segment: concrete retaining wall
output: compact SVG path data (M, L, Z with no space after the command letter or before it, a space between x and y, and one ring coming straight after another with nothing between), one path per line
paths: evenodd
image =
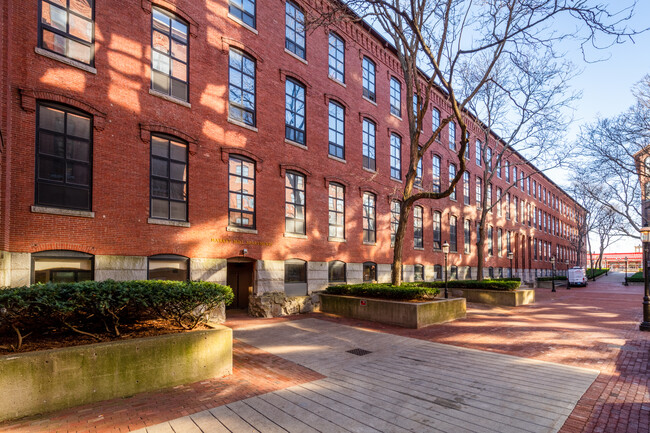
M405 302L377 299L370 299L346 296L321 294L321 311L346 317L366 320L412 328L418 328L466 317L466 302L464 298L444 299L426 302Z
M460 296L464 298L469 302L503 306L517 306L531 304L535 302L535 291L532 289L520 289L513 291L492 290L470 289L457 289L453 288L451 293L455 296Z
M0 357L0 388L4 396L0 400L0 421L38 414L98 401L131 395L222 376L232 374L232 329L216 324L213 330L198 331L152 337L25 353Z

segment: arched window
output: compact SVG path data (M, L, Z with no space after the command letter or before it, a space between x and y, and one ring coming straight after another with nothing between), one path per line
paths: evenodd
M284 275L285 287L285 294L288 296L303 296L307 295L307 262L300 259L291 259L285 261L285 271Z
M189 280L189 258L177 255L166 255L162 254L148 257L148 274L147 278L150 280L162 280L185 281Z
M451 266L450 271L450 279L458 279L458 267L456 266Z
M247 125L256 126L256 63L254 59L245 53L237 49L231 47L229 54L229 118L237 122L241 122Z
M179 17L169 11L154 7L152 13L152 89L183 101L188 101L189 64L188 33L189 25Z
M441 182L441 158L435 154L432 158L433 183L433 192L440 192Z
M441 280L443 277L442 270L442 266L438 264L437 264L435 265L434 266L434 279L437 280Z
M488 271L488 275L490 279L493 279L494 277L494 269L493 267L489 267Z
M301 8L291 1L287 1L285 10L286 14L285 31L285 48L291 52L304 59L306 57L305 48L305 20L304 13Z
M376 282L377 280L377 267L376 263L372 262L367 262L363 263L363 282Z
M347 279L346 278L346 263L341 261L332 261L328 263L328 280L329 284L333 284L346 283Z
M65 1L47 1L41 0L39 27L39 47L92 66L94 59L94 7L92 1L71 1L67 5Z
M417 281L424 281L424 266L420 264L415 264L414 267L414 280Z
M433 249L441 249L441 213L438 211L433 211Z
M329 76L342 83L345 83L345 44L343 39L337 34L333 32L330 32L329 37Z
M376 243L376 198L375 194L369 193L363 193L363 242L366 243Z
M31 254L32 262L32 283L63 282L74 282L92 280L94 279L94 255L76 251L64 250L49 250Z
M186 143L173 137L156 134L151 135L151 160L150 169L151 201L150 214L151 218L180 221L187 221L187 172L188 152Z
M255 163L247 158L237 155L230 155L229 160L229 198L228 202L229 214L229 226L251 229L255 229Z
M401 203L394 199L391 203L390 231L391 237L391 246L394 246L395 238L398 229L401 209Z
M413 215L414 227L414 248L424 248L423 239L423 208L420 206L415 206Z

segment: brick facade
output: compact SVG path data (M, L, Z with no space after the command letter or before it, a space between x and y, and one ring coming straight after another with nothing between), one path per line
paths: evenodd
M56 249L80 251L95 255L144 257L157 254L176 254L205 261L242 257L242 249L247 249L246 257L271 264L295 257L309 262L390 263L390 201L399 198L402 183L389 178L390 133L402 135L402 172L406 172L408 123L389 113L389 77L400 77L399 66L386 44L361 27L349 24L335 30L345 40L345 85L328 77L328 32L322 29L307 33L305 62L284 50L285 1L258 0L254 32L229 16L227 2L195 2L187 0L134 0L119 2L97 2L94 14L94 65L77 67L38 48L39 2L8 1L3 8L0 66L4 80L0 89L0 129L3 136L0 246L4 284L24 283L31 253ZM63 215L35 206L35 180L36 107L40 100L65 104L92 116L92 204L90 212ZM185 225L160 225L150 221L150 133L164 133L188 142L188 217ZM459 253L450 255L450 266L476 267L476 233L475 180L483 170L474 163L474 148L470 145L471 205L463 205L462 182L458 185L458 200L423 201L424 249L414 250L412 212L406 236L404 264L443 264L443 254L433 249L432 216L435 210L442 212L442 241L449 240L448 216L457 215ZM187 103L163 98L151 91L152 5L173 12L189 24L189 97ZM228 230L228 157L235 153L256 160L256 234ZM228 120L228 54L233 46L245 52L256 61L256 125L252 129ZM571 250L571 240L493 215L491 225L516 234L514 267L521 272L551 269L550 261L530 259L530 241L532 237L551 243L554 255L558 245ZM284 203L285 170L295 170L306 175L306 237L300 238L285 236ZM306 86L306 146L300 147L285 140L285 81L289 76ZM330 180L345 185L345 242L328 241L328 187ZM345 161L328 157L328 100L335 100L345 108ZM373 246L362 243L362 195L366 190L376 194L377 240ZM445 131L440 145L434 145L423 160L424 188L432 188L432 154L441 156L441 179L444 187L454 155L447 150ZM362 168L361 136L363 116L376 122L376 173ZM361 72L363 55L376 62L376 104L362 98ZM575 229L572 218L518 188L509 192ZM574 201L547 178L537 173L532 179L573 211ZM463 255L463 218L471 219L472 253ZM486 267L509 268L509 260L495 255L487 260ZM448 110L443 96L435 94L430 104L444 113ZM402 113L411 108L402 83ZM258 264L257 287L261 289L264 264ZM503 177L494 181L494 188L508 188ZM479 129L472 124L470 143L475 140ZM431 116L426 117L424 129L431 131Z

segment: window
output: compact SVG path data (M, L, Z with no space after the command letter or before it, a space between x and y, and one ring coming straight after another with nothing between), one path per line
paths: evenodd
M86 281L94 279L93 271L94 263L94 256L82 252L63 250L51 250L47 251L43 251L32 254L32 283L41 283L54 282L52 283Z
M538 239L534 239L534 260L538 260Z
M329 76L344 84L345 80L345 76L344 55L345 47L343 39L334 33L329 33Z
M494 254L493 241L493 228L492 226L488 226L487 237L488 250L488 254L489 256L493 256Z
M449 240L450 246L450 252L456 252L458 251L457 246L457 217L452 215L449 219L450 241Z
M526 205L526 213L529 227L532 226L532 220L531 209L531 205L532 204L528 203Z
M492 170L492 149L488 147L487 149L486 147L485 161L486 159L486 166L489 172L490 171Z
M478 220L476 223L476 231L477 243L480 243L481 241L480 223Z
M363 193L363 242L368 243L376 243L376 198L374 194L370 193Z
M90 117L78 111L55 105L39 104L37 117L36 182L36 191L35 204L40 205L82 210L91 210L92 161L92 121Z
M286 13L285 22L285 48L299 57L305 59L306 55L305 48L305 29L304 24L305 22L303 10L291 1L287 1L285 9Z
M442 271L442 266L438 264L437 264L435 265L434 266L434 278L435 280L439 280L443 278Z
M255 11L256 7L255 0L229 0L229 14L233 16L250 27L255 28L256 26L256 22Z
M523 191L525 191L525 176L524 172L520 170L520 189Z
M229 163L229 226L251 229L255 229L255 163L242 157L236 156L230 156Z
M416 173L415 184L417 186L422 187L423 167L422 158L419 158L418 161L416 169ZM422 150L421 146L418 146L418 151L421 152Z
M285 232L288 233L306 235L306 226L305 221L306 217L305 206L305 177L299 173L293 172L286 172L285 181Z
M532 191L533 191L533 195L536 199L537 197L537 189L536 180L533 180Z
M496 172L497 178L501 179L502 177L501 160L499 156L497 156L496 167Z
M229 118L253 126L256 124L255 111L255 61L244 53L231 48L229 55Z
M377 266L376 263L372 262L367 262L363 263L363 282L376 282L377 280L377 274L376 270Z
M451 185L456 175L456 167L454 164L450 164L449 167L449 183L451 187ZM455 201L457 198L456 187L454 187L454 188L450 195L450 199Z
M417 281L424 281L424 266L420 264L415 264L414 267L414 280Z
M171 13L155 7L152 10L152 89L162 93L184 101L188 101L189 54L188 49L188 24Z
M432 113L432 132L434 132L439 128L441 120L441 116L440 112L437 108L433 108ZM440 141L439 136L439 134L436 138L436 141Z
M450 274L449 279L458 279L458 267L454 265L450 267Z
M433 222L432 226L433 228L433 249L441 249L441 213L438 211L433 211Z
M390 113L398 117L401 117L401 85L399 81L395 78L391 78L390 83Z
M67 1L63 0L41 0L39 35L39 44L42 48L92 66L94 59L94 25L93 21L94 15L94 6L92 0Z
M492 207L491 209L492 203L492 184L488 184L487 188L486 189L486 195L487 195L486 199L487 203L487 207L489 208L489 212L492 213Z
M332 261L328 263L328 280L329 284L333 284L346 283L346 263L339 261Z
M433 192L440 192L441 183L440 185L441 177L441 158L435 155L432 158L433 183Z
M502 215L502 211L503 203L501 203L502 192L501 188L497 188L497 195L496 199L497 203L496 208L497 206L497 217L501 217Z
M401 180L401 137L395 134L391 134L390 145L390 176L395 179Z
M497 230L497 253L498 257L501 257L502 255L502 230L503 229L499 228Z
M482 154L482 143L478 140L476 140L476 165L478 166L482 166L482 160L483 162Z
M390 207L390 229L391 243L391 247L394 246L395 238L397 231L399 223L400 217L400 206L401 208L400 202L393 200Z
M305 145L305 88L301 83L287 77L285 87L285 138L294 142Z
M518 201L518 197L514 196L516 197L513 197L514 213L514 221L517 222L519 221Z
M510 202L510 193L506 193L506 219L510 220L511 205Z
M363 57L362 66L362 74L363 92L363 96L371 101L376 102L376 83L375 79L376 73L376 64L366 57Z
M527 194L530 195L531 191L531 185L530 178L529 176L526 180L526 184L527 184L526 188L527 190Z
M493 267L489 267L488 270L488 276L490 279L494 279L494 269Z
M475 194L476 204L479 209L482 205L482 182L481 178L477 177L476 180L476 189Z
M507 253L508 253L512 252L511 245L511 235L510 231L506 231L506 241Z
M156 255L148 257L148 274L147 278L150 280L189 281L189 258L176 255Z
M471 251L471 225L470 220L466 219L464 221L464 253L468 255Z
M363 121L362 146L363 158L363 167L372 170L376 170L375 143L376 135L376 126L374 122L364 118Z
M449 145L449 149L455 151L456 149L456 127L455 122L451 121L450 121L448 125Z
M150 171L151 203L150 214L151 218L181 221L187 221L187 144L171 137L151 135L151 160Z
M514 166L512 168L512 175L514 187L516 190L517 184L517 178L518 180L517 173L517 168L518 167Z
M469 206L470 202L470 175L468 171L465 171L463 175L463 184L464 204Z
M506 161L505 164L505 180L508 184L510 181L510 166L509 161Z
M329 154L338 158L344 159L345 155L344 152L344 108L339 104L330 100L329 103Z
M284 273L285 293L288 296L303 296L307 295L307 262L299 259L291 259L285 261Z
M344 192L344 188L342 185L335 183L329 183L329 230L328 234L330 238L339 239L344 239L345 235L344 229L345 221Z
M424 248L423 239L423 208L420 206L415 206L413 215L414 219L414 248Z

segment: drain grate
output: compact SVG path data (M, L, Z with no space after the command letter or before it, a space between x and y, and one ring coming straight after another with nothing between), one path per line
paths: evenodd
M356 349L349 350L346 352L359 356L363 356L371 353L373 352L364 349L358 348L354 348Z

